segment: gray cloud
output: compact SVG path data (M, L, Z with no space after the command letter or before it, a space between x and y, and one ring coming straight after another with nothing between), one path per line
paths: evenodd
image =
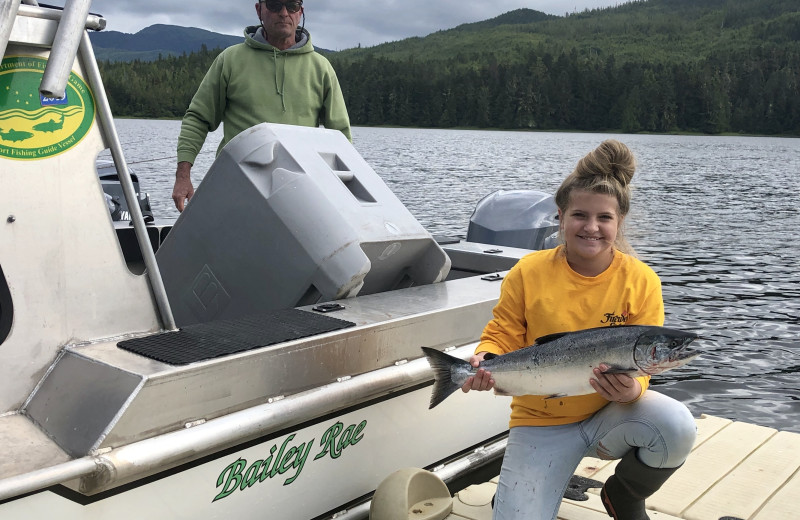
M587 9L619 5L621 0L575 0L568 2L561 0L440 0L433 1L409 0L305 0L306 28L311 32L315 45L334 50L340 50L360 45L369 46L414 36L424 36L439 30L452 28L458 25L488 19L518 8L528 8L562 16L568 12L578 12ZM239 35L245 26L257 23L253 0L237 0L233 2L222 0L194 0L190 2L178 2L171 0L138 0L134 3L117 0L93 0L92 11L104 15L108 21L107 30L134 33L147 26L158 23L197 27L221 33ZM64 5L62 0L53 3Z

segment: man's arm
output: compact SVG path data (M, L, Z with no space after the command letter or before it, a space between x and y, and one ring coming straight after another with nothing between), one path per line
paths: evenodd
M191 180L191 171L192 163L185 161L180 161L177 167L175 184L173 189L172 198L179 212L183 211L187 202L191 199L194 194L194 189Z
M193 164L196 157L202 148L208 133L217 129L221 123L226 109L226 91L227 83L223 77L222 65L224 52L216 58L207 72L192 99L182 120L177 149L178 162L188 162Z
M330 76L330 83L324 102L324 119L323 123L326 128L339 130L352 142L351 128L349 118L340 85L334 70L331 67Z
M181 212L185 209L185 205L195 193L191 180L191 169L194 161L201 149L209 131L215 130L219 125L226 107L225 98L225 82L222 76L223 53L214 60L192 99L182 121L177 147L178 163L172 197L177 209Z

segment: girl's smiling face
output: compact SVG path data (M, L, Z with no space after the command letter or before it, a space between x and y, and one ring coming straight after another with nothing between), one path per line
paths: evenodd
M597 276L610 266L613 256L613 249L622 220L619 214L619 208L617 200L614 196L575 189L571 194L569 203L565 212L559 211L561 229L565 243L567 260L572 269L584 276Z

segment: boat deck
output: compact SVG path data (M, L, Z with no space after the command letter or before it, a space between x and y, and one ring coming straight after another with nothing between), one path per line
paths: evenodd
M798 518L798 504L800 500L800 434L780 431L771 428L704 415L697 420L698 436L694 449L687 461L660 490L646 502L651 520L789 520ZM494 494L497 478L489 482L467 488L456 495L452 512L446 520L491 520L490 500ZM599 497L599 489L589 489L587 501L564 500L557 517L561 520L608 520ZM593 458L584 458L576 473L581 476L604 482L612 474L616 463Z

